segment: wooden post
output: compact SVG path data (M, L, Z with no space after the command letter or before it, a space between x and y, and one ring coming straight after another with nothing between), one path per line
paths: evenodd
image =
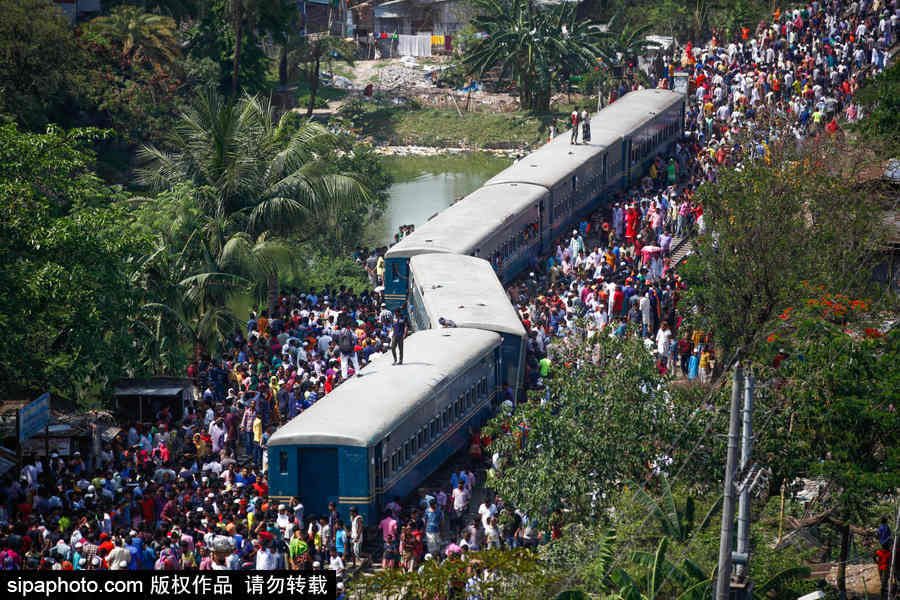
M452 94L448 94L448 96L451 100L453 103L460 118L464 117L455 99Z
M785 490L786 484L782 482L780 498L780 511L778 525L778 533L776 547L782 541L785 498ZM794 414L792 412L789 423L789 434L792 433L794 418Z

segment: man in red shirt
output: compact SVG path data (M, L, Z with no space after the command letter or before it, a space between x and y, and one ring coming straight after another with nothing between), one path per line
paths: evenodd
M881 592L880 596L881 600L887 600L888 594L889 576L891 564L891 552L889 544L883 544L881 549L877 550L874 556L874 560L878 565L881 584Z
M621 315L622 313L624 301L624 293L619 285L615 285L617 286L613 295L613 313L616 315Z

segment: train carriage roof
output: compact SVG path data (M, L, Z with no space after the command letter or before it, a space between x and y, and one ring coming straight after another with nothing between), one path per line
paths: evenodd
M414 333L405 340L405 363L394 367L390 353L378 355L361 371L362 376L351 378L321 400L277 430L269 440L269 447L296 445L321 445L366 447L383 439L418 409L422 401L431 397L441 386L499 344L501 339L497 333L476 329L457 328L422 331Z
M662 112L683 101L683 95L668 90L649 89L631 92L604 108L592 121L592 128L618 133L624 136L633 132Z
M508 184L503 186L482 187L452 205L424 224L416 227L415 231L390 248L386 255L388 259L432 253L470 254L477 249L499 229L519 217L522 212L537 202L547 191L541 187L524 184Z
M488 261L469 256L446 254L426 254L413 257L410 261L410 271L420 292L424 307L435 327L440 316L454 321L458 327L467 327L490 330L525 337L525 330L506 292Z
M550 188L563 182L567 182L573 173L585 162L602 153L661 112L676 104L682 99L681 95L671 91L654 89L631 92L603 109L591 118L591 141L587 144L570 145L569 135L565 132L486 182L486 186L510 182L529 183Z
M588 144L569 144L569 135L563 132L554 139L488 180L486 186L513 182L539 185L549 189L563 181L567 181L573 172L597 155L603 153L608 146L616 142L620 136L601 134L599 138L593 135L593 118L592 121L592 141Z

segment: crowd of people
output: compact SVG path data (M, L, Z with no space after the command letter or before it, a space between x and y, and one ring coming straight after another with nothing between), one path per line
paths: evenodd
M187 371L202 391L193 408L179 421L163 408L151 423L129 424L95 456L31 458L0 489L0 568L45 570L190 569L206 570L331 568L341 574L364 553L365 531L378 531L377 550L384 568L420 569L422 563L486 548L530 547L561 534L555 514L541 521L493 498L473 507L473 494L491 497L485 488L483 468L499 468L499 457L490 455L490 440L473 431L471 462L443 485L404 507L392 501L380 523L364 523L354 509L346 523L333 507L324 515L307 514L297 498L278 505L268 500L266 442L275 428L305 410L362 369L374 354L393 350L400 363L407 324L403 314L387 310L378 292L384 276L384 250L358 253L373 290L356 293L346 288L281 295L274 311L254 309L220 355L190 364ZM800 137L835 132L839 116L853 121L861 116L853 95L866 77L882 69L897 26L895 0L875 8L871 2L816 2L782 14L733 40L713 38L704 48L690 45L668 65L659 85L670 86L675 64L690 69L694 87L685 121L690 132L667 157L659 157L639 184L584 221L508 291L527 331L526 383L537 388L550 369L554 339L576 331L583 317L590 335L640 336L656 356L658 370L707 380L717 366L713 336L685 325L692 311L678 304L683 285L671 260L678 239L706 231L702 208L693 192L721 168L764 155L768 137L786 133Z

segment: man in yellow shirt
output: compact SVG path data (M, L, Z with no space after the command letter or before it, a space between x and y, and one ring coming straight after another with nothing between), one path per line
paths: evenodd
M262 464L262 435L263 427L262 420L259 414L257 413L254 419L253 423L254 461L258 467Z
M376 275L378 279L378 284L383 285L384 284L385 264L384 257L380 254L376 265Z

